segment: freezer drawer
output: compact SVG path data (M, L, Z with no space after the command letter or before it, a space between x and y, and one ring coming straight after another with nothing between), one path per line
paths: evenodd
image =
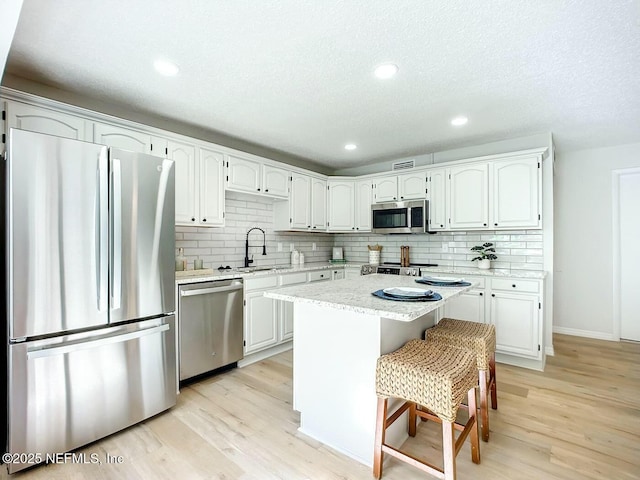
M9 453L40 453L41 454L66 452L116 432L175 405L177 386L176 382L175 317L169 316L90 332L10 345L9 350L10 371L9 422ZM8 467L11 473L32 465L12 464Z
M179 301L178 312L180 337L180 381L235 362L243 358L243 286L241 278L232 280L183 285L179 289Z

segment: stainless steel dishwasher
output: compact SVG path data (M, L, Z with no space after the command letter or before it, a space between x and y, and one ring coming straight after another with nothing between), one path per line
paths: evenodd
M179 319L180 380L184 380L236 362L243 358L243 286L242 279L234 279L181 285L179 289L178 320Z

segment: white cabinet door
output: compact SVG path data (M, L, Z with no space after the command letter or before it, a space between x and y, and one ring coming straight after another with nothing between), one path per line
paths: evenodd
M355 183L355 192L356 196L355 201L355 230L367 232L372 230L372 215L371 211L372 197L372 185L370 180L363 180Z
M151 141L151 136L145 133L111 125L106 124L94 123L94 142L112 147L135 152L148 154L152 154Z
M282 342L289 340L293 338L293 331L294 327L293 316L293 302L281 301L280 304L280 330L279 341Z
M485 297L483 291L474 290L470 290L446 302L444 306L444 317L481 323L485 323Z
M540 202L541 196L541 162L536 155L519 159L509 159L492 162L491 174L493 197L492 218L491 222L494 228L499 229L505 228L509 229L518 228L541 228Z
M354 202L355 198L354 193L354 181L342 180L330 181L328 182L328 190L329 198L328 203L329 207L328 216L328 227L330 231L355 231L354 218L355 205Z
M92 141L92 135L90 131L90 123L84 119L46 109L14 102L7 102L7 124L8 128L16 128L24 130L67 138L86 141Z
M216 151L204 148L199 148L199 220L203 226L224 226L224 208L225 204L224 189L224 154Z
M269 347L278 343L277 301L273 299L265 297L262 291L244 293L246 302L245 311L245 354L260 350Z
M175 176L175 220L176 224L189 225L195 225L199 223L198 198L199 193L198 184L196 180L198 173L194 146L172 141L167 141L167 158L174 160Z
M492 292L490 300L490 318L496 329L496 352L511 354L528 357L538 358L541 353L539 349L539 297L535 295L529 295Z
M427 194L427 173L423 171L421 172L415 172L398 175L398 192L400 201L415 199L425 199Z
M311 180L309 176L296 173L292 173L291 177L290 208L290 228L295 229L307 229L311 227L310 213L311 195L310 184L311 186Z
M276 196L287 198L289 193L288 190L289 172L286 170L268 165L262 165L262 185L263 193Z
M341 270L333 270L332 273L332 280L337 280L346 278L345 277L345 273L344 269L339 269Z
M448 189L449 193L449 228L454 229L471 229L486 228L488 224L488 203L489 199L488 190L488 163L478 163L453 167L449 169Z
M327 227L327 181L322 179L311 177L311 229L325 231Z
M375 195L375 202L377 203L398 201L398 189L397 176L393 174L393 176L376 178L374 183Z
M431 170L428 174L429 176L428 198L429 202L429 231L439 231L447 229L447 198L446 194L447 172L445 168Z
M350 279L360 277L360 268L358 267L345 267L345 271L344 269L346 279Z
M241 191L253 193L257 193L261 191L261 164L258 162L229 155L227 155L227 179L226 188L230 190Z

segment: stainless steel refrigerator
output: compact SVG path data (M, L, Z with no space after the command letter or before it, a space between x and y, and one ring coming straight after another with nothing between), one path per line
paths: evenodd
M167 409L176 404L177 389L175 324L174 221L174 169L172 160L108 148L104 146L20 130L10 129L6 167L6 297L8 385L8 453L41 454L65 452L94 441ZM27 463L9 463L9 473L31 466Z

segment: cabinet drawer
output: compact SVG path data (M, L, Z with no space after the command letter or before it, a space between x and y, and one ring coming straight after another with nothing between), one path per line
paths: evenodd
M245 291L249 291L259 289L263 289L272 288L277 286L278 280L277 276L273 275L274 276L268 276L256 278L246 278L244 281L244 285Z
M280 276L280 285L291 285L305 283L307 282L307 272L298 272L300 273L289 274Z
M308 275L309 281L311 282L331 279L331 271L329 270L319 270L321 271L317 271L309 272Z
M491 279L491 290L496 290L529 293L539 293L539 282L534 280L512 279L495 279Z

